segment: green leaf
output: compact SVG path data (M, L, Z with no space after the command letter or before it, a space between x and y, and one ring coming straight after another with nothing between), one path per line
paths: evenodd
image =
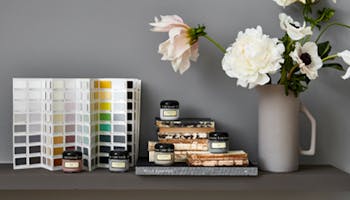
M318 48L318 54L322 59L328 56L332 48L329 42L330 41L328 41L321 43L317 44Z
M318 23L327 22L334 16L335 12L335 10L330 8L325 8L322 10L318 10L318 14L319 16L317 20Z
M316 26L317 26L317 21L309 17L305 16L304 18L307 23L308 21L311 25Z
M345 71L342 65L338 63L328 63L326 64L325 64L321 67L324 68L331 68L341 71Z

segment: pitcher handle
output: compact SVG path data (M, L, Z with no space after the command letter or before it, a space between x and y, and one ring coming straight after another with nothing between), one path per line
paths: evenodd
M309 120L311 124L311 137L310 148L307 150L300 150L300 154L303 155L311 156L315 154L316 140L316 121L315 119L306 107L305 107L302 103L300 108L302 113L304 113Z

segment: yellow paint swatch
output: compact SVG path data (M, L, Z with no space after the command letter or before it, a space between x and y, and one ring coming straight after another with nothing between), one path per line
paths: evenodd
M54 137L53 142L55 144L62 144L63 142L63 137L61 136L56 136L58 137Z
M101 100L110 100L112 95L111 94L110 92L100 92L99 96Z
M54 126L54 133L63 133L63 126Z
M98 109L98 103L94 103L94 110L97 111Z
M63 122L63 115L59 115L57 114L53 116L53 119L54 123L58 123Z
M99 92L94 92L94 98L95 100L99 98L98 93Z
M99 81L94 81L94 88L98 88L99 86Z
M61 147L57 148L54 148L54 155L61 155L63 152L63 148Z
M107 111L111 110L111 103L100 103L100 110L106 110Z
M100 81L100 88L112 88L112 82L110 81Z

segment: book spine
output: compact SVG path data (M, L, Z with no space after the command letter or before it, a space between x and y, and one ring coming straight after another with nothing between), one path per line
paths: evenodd
M213 121L200 121L188 123L189 122L173 121L162 121L158 120L156 121L156 125L157 127L172 128L182 128L180 127L189 128L215 128L215 122Z
M177 127L176 128L170 127L162 127L158 128L158 133L184 133L182 134L189 133L207 133L214 132L215 130L215 128L195 128Z
M226 166L236 167L247 166L249 165L249 160L247 159L240 159L222 160L194 160L190 158L187 158L187 164L190 166L194 166L198 167L200 166L207 167Z

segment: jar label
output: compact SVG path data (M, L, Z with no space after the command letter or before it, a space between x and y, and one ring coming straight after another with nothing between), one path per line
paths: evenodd
M176 117L177 115L177 110L164 110L163 112L163 116L168 117Z
M64 165L65 168L78 168L79 166L79 162L65 162Z
M211 144L211 148L216 149L226 148L226 142L214 142Z
M157 155L157 160L162 161L167 161L171 160L171 154L160 154L162 155Z
M125 162L112 162L111 164L112 168L125 168L126 166Z

